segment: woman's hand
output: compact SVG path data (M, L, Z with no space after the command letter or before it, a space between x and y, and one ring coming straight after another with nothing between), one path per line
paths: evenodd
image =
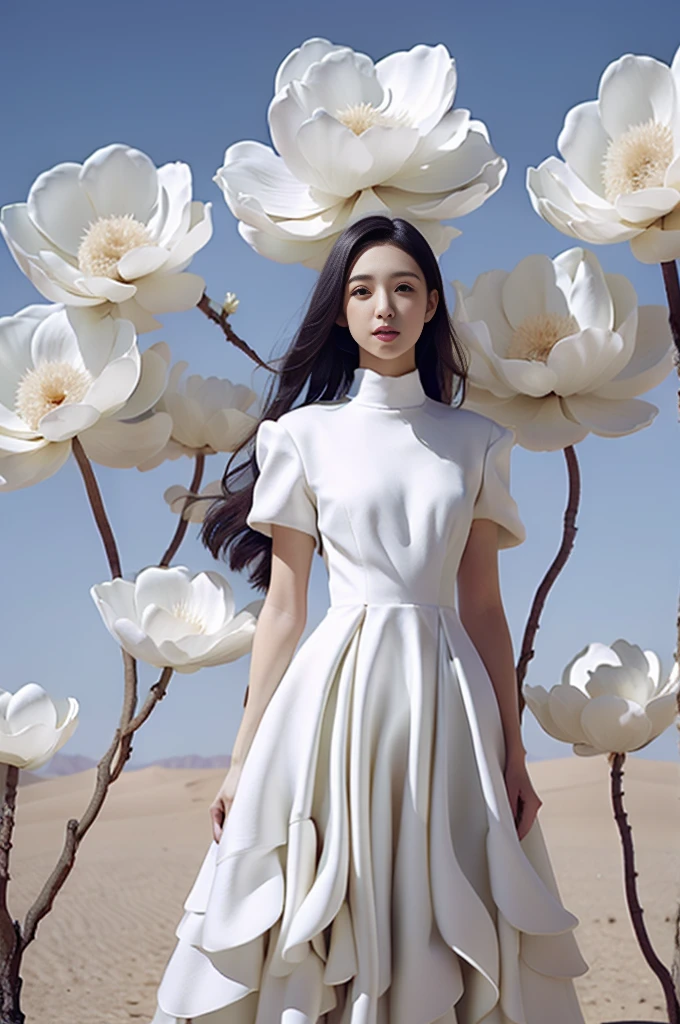
M213 835L215 842L219 842L223 831L224 822L229 813L240 777L242 764L238 762L232 762L225 778L209 809L210 815L212 821Z
M523 839L532 826L542 802L532 785L523 755L515 757L508 757L504 774L505 782L512 810L519 839Z

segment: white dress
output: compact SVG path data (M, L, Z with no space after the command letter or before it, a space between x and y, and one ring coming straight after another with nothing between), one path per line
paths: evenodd
M267 707L243 765L240 782L219 843L212 840L175 931L178 940L158 988L157 1024L584 1024L572 978L588 971L572 932L579 921L561 902L538 819L520 842L503 780L504 736L495 691L480 656L459 620L454 600L457 570L473 517L496 520L502 548L520 544L526 535L508 486L513 433L476 413L447 406L426 397L417 369L395 378L361 367L346 398L297 408L259 426L256 444L258 472L248 524L268 536L273 522L311 533L328 569L330 609L298 649Z

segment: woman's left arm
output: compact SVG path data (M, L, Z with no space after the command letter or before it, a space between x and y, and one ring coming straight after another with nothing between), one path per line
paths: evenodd
M526 752L522 740L513 647L501 597L498 567L498 526L493 520L476 518L472 523L468 540L461 561L458 574L458 601L461 623L473 642L487 670L495 691L502 721L506 748L505 780L516 823L520 820L519 828L520 838L528 831L542 802L534 790L526 766Z

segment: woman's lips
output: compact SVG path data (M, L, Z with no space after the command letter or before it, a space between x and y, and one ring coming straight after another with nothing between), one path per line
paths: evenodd
M386 330L384 331L380 330L374 333L374 335L382 340L387 341L391 340L396 337L400 333L398 331L390 330Z

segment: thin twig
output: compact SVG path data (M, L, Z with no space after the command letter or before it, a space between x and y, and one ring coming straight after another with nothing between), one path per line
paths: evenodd
M526 626L516 670L520 718L525 705L522 689L529 662L535 656L534 643L536 634L539 628L540 618L548 595L557 578L564 567L571 553L577 532L576 521L581 491L579 466L575 448L570 445L563 450L568 469L569 489L567 505L564 513L562 541L557 554L537 589Z
M97 526L102 539L110 569L112 578L118 578L122 577L121 563L114 535L103 502L100 490L89 460L78 437L73 437L72 442L72 448L74 456L82 474L87 493Z
M184 502L180 512L179 523L168 547L159 563L159 567L168 567L175 556L186 534L190 522L182 516L190 500L188 496ZM205 454L197 453L195 457L195 466L193 476L189 488L191 494L198 494L203 476L205 462Z
M219 326L225 335L226 340L238 348L258 365L274 372L273 368L263 361L255 351L242 339L234 332L229 322L228 317L222 310L218 311L205 292L197 304L197 308L201 310L211 321Z
M670 972L657 956L653 948L643 920L643 911L637 895L636 876L632 832L623 803L623 791L622 786L623 766L626 756L624 752L610 754L608 758L611 769L611 795L615 818L619 831L623 849L625 888L626 900L635 934L646 961L661 983L666 1001L669 1024L680 1024L680 1008Z

